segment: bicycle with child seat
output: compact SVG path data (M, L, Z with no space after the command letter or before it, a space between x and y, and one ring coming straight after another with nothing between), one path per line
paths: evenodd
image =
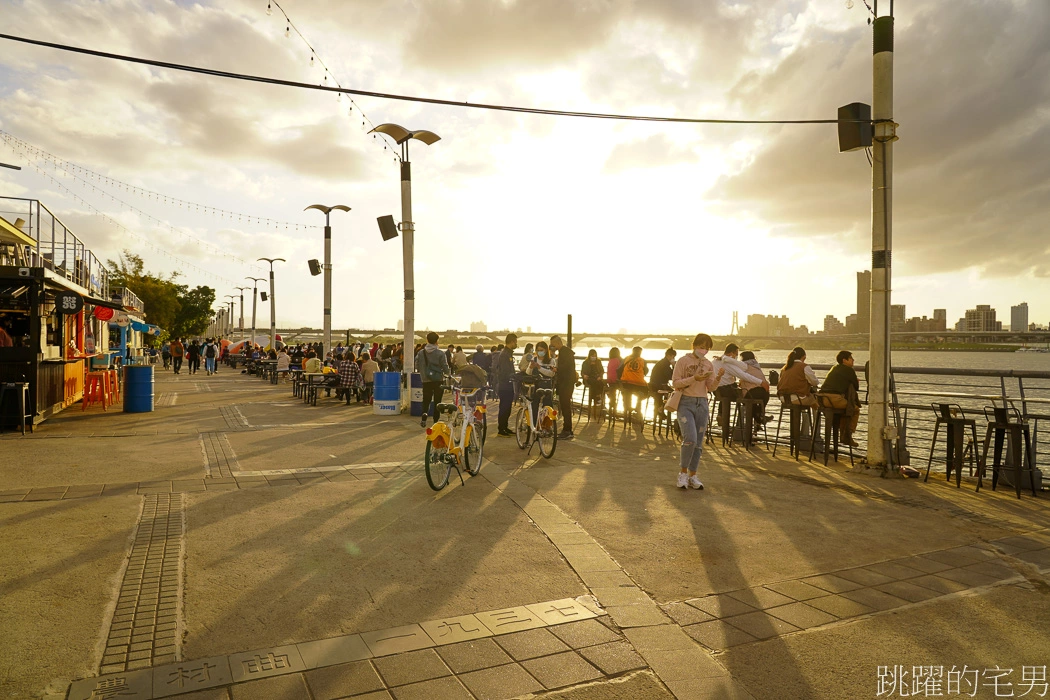
M558 411L553 407L554 391L549 380L540 379L530 383L523 382L518 399L518 408L515 420L515 435L519 449L531 451L532 445L539 443L540 452L543 457L548 459L553 456L557 443L557 421ZM532 397L528 395L527 387L531 389Z
M487 429L487 388L466 389L453 379L445 388L453 392L453 402L437 404L438 420L426 431L427 443L425 450L425 472L429 486L437 492L447 485L454 468L463 484L461 465L472 476L477 474L480 470ZM443 414L453 415L451 423L441 420Z

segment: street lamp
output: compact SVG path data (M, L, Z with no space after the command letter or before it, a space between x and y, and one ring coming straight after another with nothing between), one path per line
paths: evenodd
M227 327L229 332L226 334L227 339L232 339L235 311L235 302L238 296L234 295L225 295L225 297L231 301L225 302L230 305L229 316Z
M255 278L250 276L245 278L254 281L253 294L252 325L251 330L251 341L254 346L256 340L256 305L258 294L257 286L260 281L265 281L265 278Z
M303 210L315 209L324 213L325 217L324 238L324 319L324 348L325 352L331 349L331 284L332 280L331 251L331 230L329 222L330 213L333 209L348 212L352 209L345 205L326 206L318 204L308 206Z
M243 298L245 289L246 290L250 288L242 285L234 288L240 291L240 311L239 322L242 342L244 339L244 300Z
M403 349L404 365L403 372L409 380L414 369L414 265L413 260L414 248L414 223L412 219L411 196L411 172L409 154L409 141L413 139L420 141L427 145L431 145L441 139L434 133L426 130L410 131L396 124L386 123L375 127L371 132L378 132L390 137L401 147L401 183L403 250L404 282L404 345ZM404 401L409 402L411 391L404 393Z
M269 299L271 311L270 312L270 348L276 350L276 332L274 292L275 292L273 263L278 261L285 262L284 258L258 258L257 261L265 261L269 263L270 269L269 277L270 287L270 299Z

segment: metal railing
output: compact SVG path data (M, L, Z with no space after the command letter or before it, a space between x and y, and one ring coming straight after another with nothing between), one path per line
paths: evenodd
M23 232L35 241L36 245L25 251L30 267L43 267L86 289L94 296L105 299L109 298L109 276L106 268L70 229L38 200L3 196L0 200L0 214L13 223L18 219L25 220Z

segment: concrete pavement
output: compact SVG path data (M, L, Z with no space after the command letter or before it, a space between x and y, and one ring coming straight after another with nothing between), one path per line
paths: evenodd
M25 437L0 435L0 692L5 697L114 697L283 698L503 698L547 694L557 698L886 697L923 696L940 670L942 693L994 698L1008 680L1018 695L1038 696L1050 651L1050 518L1043 495L1038 499L931 482L887 480L850 473L848 467L773 457L763 449L709 448L702 461L703 492L675 489L677 446L645 429L582 419L577 441L560 443L551 461L518 450L513 440L489 438L481 474L434 494L422 476L422 435L414 419L373 416L368 408L323 399L313 408L292 397L291 389L234 372L176 376L157 370L157 411L145 415L72 407Z

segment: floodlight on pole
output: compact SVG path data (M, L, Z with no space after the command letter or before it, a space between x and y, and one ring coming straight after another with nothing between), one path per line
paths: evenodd
M265 281L265 278L257 278L249 276L245 278L254 282L253 291L252 323L251 330L251 341L253 345L256 343L256 315L258 291L258 283Z
M278 261L283 262L287 262L282 258L258 258L257 261L265 261L269 263L270 269L269 277L270 289L269 295L270 311L270 348L276 351L276 332L275 309L275 301L274 297L275 289L273 263Z
M400 227L403 237L404 293L404 330L403 351L404 365L403 372L408 383L414 368L414 259L414 224L412 216L411 193L411 169L409 155L409 141L414 139L430 146L441 138L431 131L421 130L411 131L397 124L387 123L375 127L370 133L376 132L391 137L401 148L401 183L402 221ZM384 240L388 240L390 236L389 226L383 227L385 222L381 221L380 225ZM403 408L407 406L411 396L410 390L403 393Z
M331 294L332 275L331 254L331 238L330 215L331 211L336 210L347 212L351 211L351 207L344 205L337 205L329 206L318 204L308 206L305 210L315 209L325 214L324 241L324 264L323 268L324 276L324 352L331 350L331 307L332 303Z

